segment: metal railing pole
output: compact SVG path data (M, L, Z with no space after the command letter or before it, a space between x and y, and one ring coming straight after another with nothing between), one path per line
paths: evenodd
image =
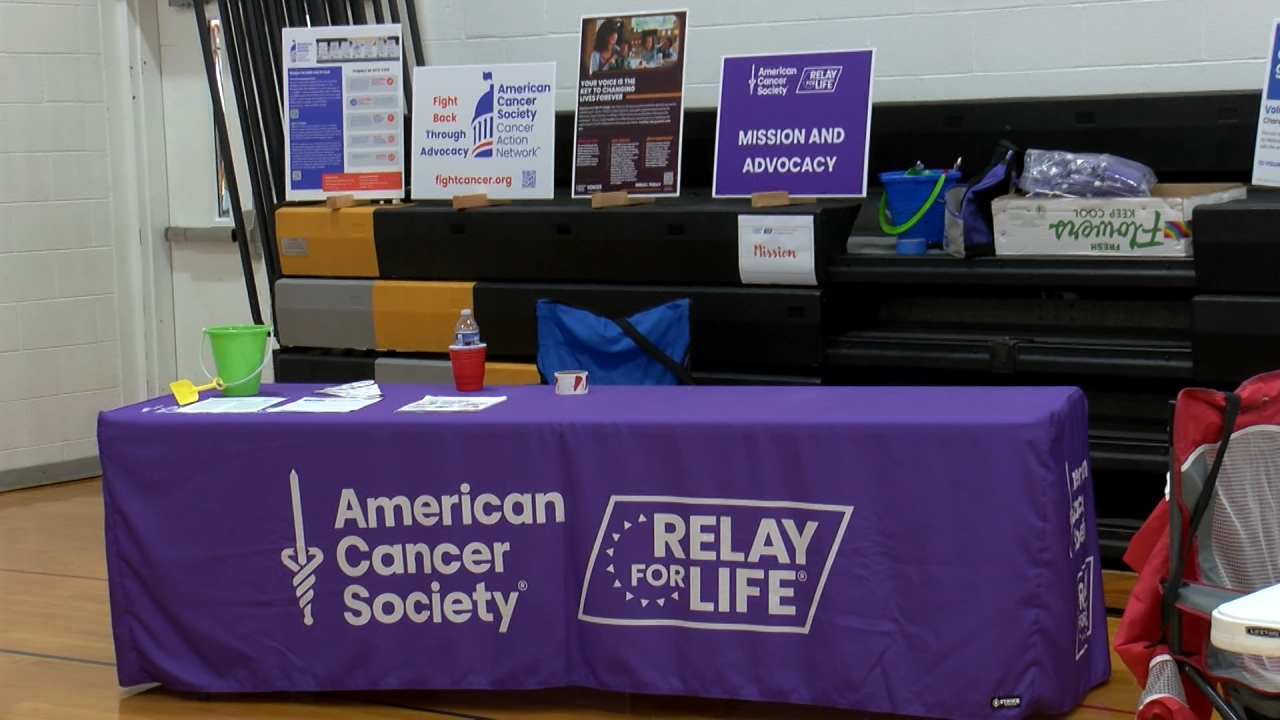
M213 110L217 142L224 161L224 175L229 193L239 252L252 321L256 324L264 324L258 296L256 278L246 230L224 111L221 100L222 95L210 35L210 28L203 0L196 0L192 3L203 55L209 93Z

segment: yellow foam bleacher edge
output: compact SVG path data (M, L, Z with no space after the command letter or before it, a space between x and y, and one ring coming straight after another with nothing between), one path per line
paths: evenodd
M487 362L485 372L485 384L499 386L506 385L528 385L539 384L541 381L536 364L499 362Z
M378 278L379 272L374 238L373 217L375 206L366 206L329 210L323 205L281 207L276 212L276 241L282 275L297 277Z
M473 282L377 281L373 285L372 304L375 337L377 349L405 352L447 353L453 336L453 329L462 309L473 308Z

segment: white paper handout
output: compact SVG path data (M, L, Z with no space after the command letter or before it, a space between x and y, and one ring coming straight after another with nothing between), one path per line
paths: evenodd
M397 412L475 412L483 410L505 401L507 396L491 397L445 397L428 395L422 399L398 409Z
M334 397L326 398L304 397L291 403L271 408L268 412L328 413L344 413L353 412L378 402L381 398L356 398Z
M252 413L261 411L285 400L287 398L271 397L214 397L177 409L177 413Z
M315 391L319 394L324 394L342 398L360 399L381 398L382 394L380 388L374 380L365 380L327 388Z
M745 284L766 284L816 286L815 261L814 216L810 214L802 215L770 215L742 214L738 216L739 234L738 240L740 279Z

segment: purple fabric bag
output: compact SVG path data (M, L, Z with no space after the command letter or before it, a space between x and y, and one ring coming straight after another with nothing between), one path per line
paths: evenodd
M953 249L953 253L967 258L994 255L995 251L991 201L1013 191L1022 164L1024 152L1012 144L1002 141L996 151L991 164L972 179L962 202L960 214L963 225L963 247Z

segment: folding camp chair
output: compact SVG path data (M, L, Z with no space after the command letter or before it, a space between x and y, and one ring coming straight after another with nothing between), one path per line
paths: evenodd
M536 303L538 347L537 366L545 384L559 371L586 370L593 385L660 385L693 384L694 380L688 369L691 342L690 327L690 301L686 299L675 300L625 317L609 318L561 303L543 299Z
M1280 627L1276 623L1280 600L1280 536L1280 376L1280 372L1254 377L1231 393L1197 389L1184 390L1178 395L1172 423L1171 482L1168 509L1169 566L1160 604L1161 625L1167 638L1168 653L1194 690L1202 694L1224 719L1280 718Z

